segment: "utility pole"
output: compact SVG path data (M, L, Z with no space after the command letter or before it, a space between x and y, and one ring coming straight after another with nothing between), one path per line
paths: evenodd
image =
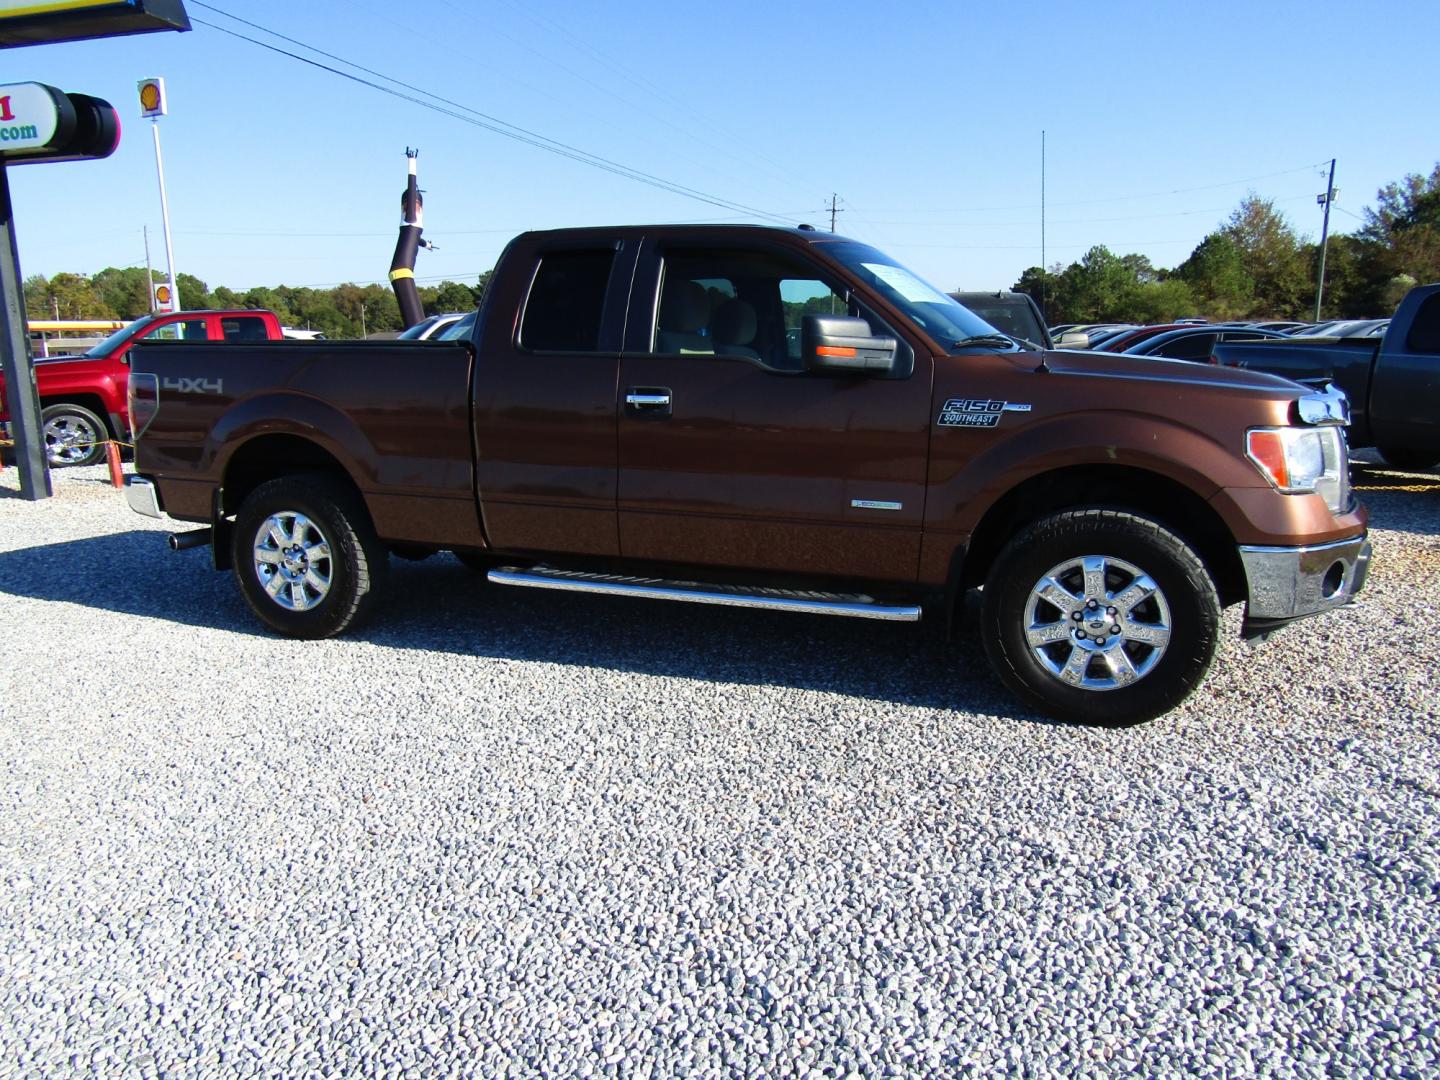
M1328 243L1328 224L1331 204L1338 194L1334 187L1334 178L1336 159L1331 159L1326 193L1317 197L1317 202L1324 207L1321 247L1314 317L1316 323L1321 322L1321 311L1323 295L1326 255Z
M362 339L368 337L368 333L366 327L366 305L362 302L360 305L360 315L362 326Z
M837 194L832 192L832 197L830 207L830 231L832 234L836 232L836 217L838 213L844 211L837 208L837 204L838 198Z

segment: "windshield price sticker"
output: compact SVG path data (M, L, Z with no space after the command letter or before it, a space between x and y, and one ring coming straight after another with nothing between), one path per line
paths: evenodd
M973 428L996 428L1004 412L1031 412L1030 404L1021 404L991 399L949 399L944 404L937 420L937 425Z

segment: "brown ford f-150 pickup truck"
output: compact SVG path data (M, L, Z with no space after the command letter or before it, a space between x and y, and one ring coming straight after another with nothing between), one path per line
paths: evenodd
M143 346L134 354L130 388L138 454L126 497L137 511L206 525L171 537L172 547L212 545L216 568L231 568L255 615L281 634L312 639L341 632L366 609L384 577L388 554L449 550L502 584L899 620L969 614L959 594L983 586L978 633L999 676L1031 705L1070 720L1129 723L1172 709L1202 680L1216 649L1221 606L1244 601L1249 635L1347 603L1362 586L1369 557L1365 514L1348 487L1345 398L1263 374L1125 356L1026 350L880 252L859 242L802 228L659 226L525 233L501 257L469 341Z

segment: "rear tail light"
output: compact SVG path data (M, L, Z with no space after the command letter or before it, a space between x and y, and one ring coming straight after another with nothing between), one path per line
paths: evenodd
M150 373L132 371L128 376L127 397L130 429L132 442L137 441L146 430L157 414L159 406L158 391L158 376Z

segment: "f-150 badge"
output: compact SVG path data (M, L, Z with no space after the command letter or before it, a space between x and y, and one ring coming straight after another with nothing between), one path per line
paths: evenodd
M989 399L949 399L944 404L937 419L937 425L976 428L992 428L997 426L1004 412L1031 412L1032 405Z

